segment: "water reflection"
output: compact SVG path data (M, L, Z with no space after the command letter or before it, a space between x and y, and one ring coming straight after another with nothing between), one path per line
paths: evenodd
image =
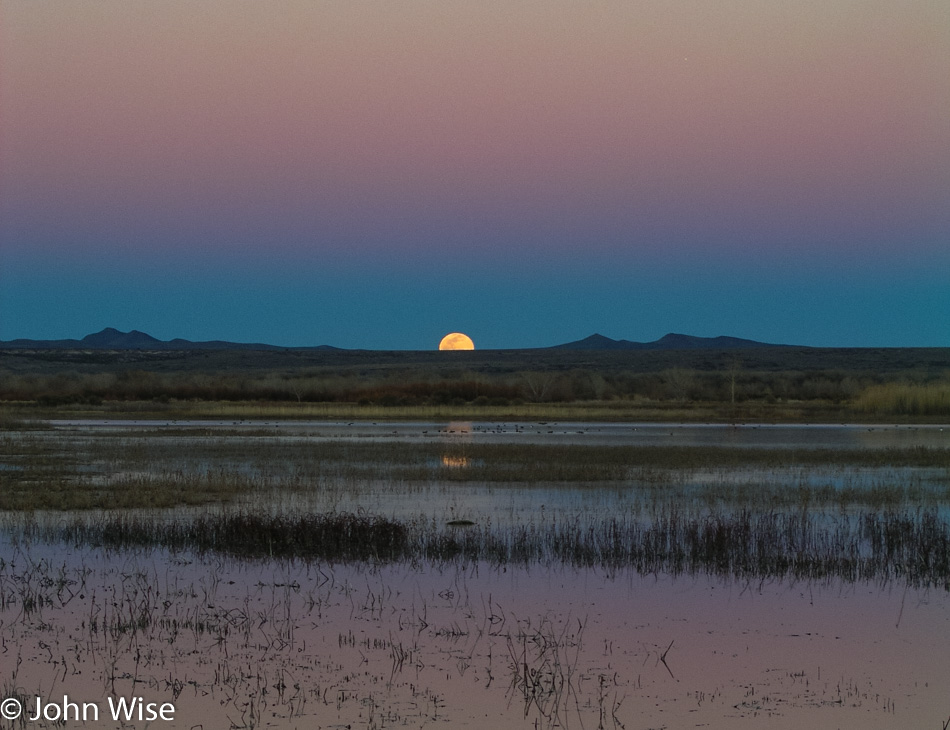
M141 695L149 702L173 702L177 727L220 726L289 728L307 726L396 727L446 724L468 728L661 727L801 727L807 724L851 730L892 727L937 727L947 708L950 596L942 591L893 590L865 584L756 582L603 573L567 569L499 570L483 565L429 567L342 565L271 561L248 563L186 553L117 554L82 548L65 555L55 546L33 545L16 553L22 560L0 565L0 636L18 654L0 670L0 682L21 697L46 696L53 683L59 693L105 706L107 696Z
M561 727L704 727L837 728L938 727L950 710L945 694L950 678L950 592L909 589L898 583L726 581L627 572L613 568L503 567L452 561L413 565L334 565L307 560L242 562L181 551L108 551L20 538L15 544L0 527L0 643L11 651L0 665L0 686L26 697L63 693L84 702L115 694L176 703L178 727L421 726L520 728ZM150 421L148 441L124 439L132 426L84 425L28 435L31 445L60 446L68 456L90 432L113 429L120 436L103 472L142 488L145 475L173 479L179 473L251 475L260 486L241 508L276 512L335 511L383 515L441 526L475 540L483 529L527 524L532 535L563 524L586 534L608 518L643 515L670 492L680 510L690 509L692 494L791 494L790 501L823 487L869 491L902 484L916 503L945 504L946 468L754 466L661 473L638 471L617 483L465 481L485 465L471 461L477 443L754 445L780 447L948 445L940 429L804 427L745 428L619 424L497 424L477 423L281 424L238 426L180 424L166 430ZM386 470L349 473L350 460L305 462L303 451L320 440L351 442L422 444L425 460L408 464L405 477L394 481ZM152 519L182 520L192 514L184 507L149 513ZM832 502L827 518L844 520L843 508ZM102 512L83 511L84 520L102 520ZM121 473L143 463L150 471Z
M49 421L56 430L46 435L33 433L35 439L56 438L56 431L127 433L136 430L194 431L187 436L192 439L202 428L209 437L225 431L237 438L243 432L253 439L261 432L279 433L285 439L411 441L438 439L449 441L475 441L479 443L537 443L640 446L651 445L755 447L778 449L817 448L875 449L917 447L950 448L950 428L934 425L739 424L735 425L658 423L556 422L402 422L250 421L235 423L215 421L147 421L74 419Z
M471 421L452 421L439 429L440 439L454 445L452 449L444 451L441 457L441 466L451 469L464 469L471 466L471 461L459 445L473 442L475 429Z

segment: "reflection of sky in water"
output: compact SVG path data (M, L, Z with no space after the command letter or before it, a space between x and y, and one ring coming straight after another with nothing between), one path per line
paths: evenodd
M42 694L55 683L57 693L94 701L104 697L113 673L118 693L141 693L156 701L170 701L169 676L181 679L188 689L177 699L182 727L217 727L242 718L249 698L257 698L263 727L368 726L370 714L393 725L512 728L550 727L536 704L527 704L510 658L523 652L531 671L570 666L573 691L557 708L560 727L597 727L604 716L628 727L793 728L808 726L854 730L938 727L950 712L946 694L950 679L950 594L884 584L740 582L543 567L493 569L483 565L406 567L237 561L145 550L114 553L90 548L22 542L15 546L0 528L0 591L0 637L25 660L15 680L23 692ZM946 487L947 470L820 466L691 470L664 486L631 479L622 483L502 484L437 480L421 484L322 478L295 493L277 492L250 499L255 510L331 509L426 520L441 528L449 519L471 519L484 526L587 524L635 513L643 502L715 487L770 485L795 490L799 485L865 488L896 483ZM950 447L949 435L936 427L763 426L747 427L604 424L260 423L244 425L201 423L209 440L225 425L229 444L252 443L263 427L281 431L281 440L368 439L446 443L447 457L430 467L466 468L467 457L450 449L457 443L666 444L788 448ZM127 611L134 588L148 595L156 621L134 634L91 633L84 620L106 620L113 604ZM54 584L71 570L82 574L83 592L67 590L68 604L49 603L31 617L20 613L28 590ZM96 428L115 433L156 426L155 422L85 424L31 435L31 439L68 441ZM196 459L199 468L266 469L268 463ZM179 519L208 507L144 512L154 519ZM197 619L216 629L171 631ZM271 692L280 678L304 694ZM0 666L0 685L8 685L13 664ZM231 694L214 677L237 678ZM36 520L61 520L61 513L36 513ZM241 615L255 618L247 634L242 634ZM45 657L68 658L72 672ZM294 466L269 464L279 477ZM193 436L168 433L184 447ZM147 661L139 666L134 649L143 650ZM103 513L89 511L81 519L97 520ZM268 696L257 695L265 675ZM195 426L168 423L158 430Z
M772 468L745 467L675 472L667 486L641 481L635 472L620 483L486 483L439 480L438 469L463 470L476 464L465 452L465 445L474 443L570 445L662 445L783 448L877 448L925 446L950 449L950 433L938 426L907 427L812 425L750 426L590 423L490 423L468 422L430 423L280 423L75 421L59 423L56 429L31 433L30 438L75 444L96 434L119 435L150 428L149 442L178 445L190 471L224 470L250 477L259 476L279 482L297 469L292 460L282 461L269 454L261 460L242 459L241 448L245 441L251 454L255 445L279 433L279 444L304 444L325 441L367 441L445 444L445 452L427 463L432 473L429 481L411 483L382 479L336 480L331 472L318 475L293 494L265 492L262 496L245 498L255 509L369 512L397 518L434 520L467 519L494 526L541 524L567 519L590 525L606 518L635 514L647 505L722 491L723 497L717 504L727 509L730 489L769 490L793 494L801 487L862 490L897 487L944 493L940 503L947 503L947 472L942 469L839 466ZM131 476L155 479L160 473L109 472L108 464L86 463L77 466L81 472L102 473L105 481ZM199 447L217 442L233 447L227 456L208 457ZM177 469L177 464L163 464L163 469Z
M685 477L671 492L638 482L581 484L575 483L523 484L463 482L439 482L432 484L408 485L383 482L327 493L333 499L324 503L320 493L298 494L269 500L259 507L273 510L321 509L322 505L344 512L364 511L404 520L420 519L438 522L461 518L496 527L531 525L543 526L566 520L583 527L601 524L604 520L649 518L653 509L665 510L674 500L680 512L701 514L710 509L730 510L736 507L728 497L731 489L746 487L753 493L765 483L773 490L779 486L788 492L787 511L800 511L799 486L863 489L894 485L899 478L919 480L921 490L931 490L937 495L930 504L937 503L941 512L948 512L946 470L859 469L813 470L801 473L797 470L774 470L769 472L751 470ZM713 499L708 493L723 484L723 499ZM833 500L823 508L838 514L842 509ZM782 510L782 505L771 503L765 506L771 510ZM821 505L813 503L812 511L822 509Z
M386 717L393 725L477 728L598 727L604 707L611 727L703 727L713 730L766 727L784 730L809 726L853 730L939 727L950 682L950 593L864 585L727 581L539 568L497 570L483 565L419 567L252 562L151 551L118 554L92 549L33 544L0 570L10 585L41 587L44 576L67 580L69 602L49 601L40 614L22 615L17 600L0 606L4 641L20 655L35 658L17 667L16 685L30 697L55 683L57 693L105 705L113 675L116 693L176 703L176 727L218 727L239 719L253 700L262 725L278 729L311 726L368 727L369 717ZM129 611L146 592L154 604L151 621L129 632L89 631L90 616L103 628L126 618L109 610L112 600ZM561 683L561 693L526 702L525 676L534 678L541 691ZM181 681L185 690L176 699L171 679ZM82 574L82 594L70 582ZM62 671L61 656L73 671Z

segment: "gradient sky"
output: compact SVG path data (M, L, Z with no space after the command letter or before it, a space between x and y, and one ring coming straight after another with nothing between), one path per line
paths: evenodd
M547 346L599 332L618 339L653 340L669 331L822 346L950 346L950 4L943 0L655 0L482 0L476 3L447 0L142 0L4 0L0 6L0 339L79 337L107 326L170 337L386 349L435 349L445 332L464 331L482 348Z

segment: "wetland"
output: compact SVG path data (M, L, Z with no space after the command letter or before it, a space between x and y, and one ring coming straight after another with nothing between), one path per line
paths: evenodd
M103 709L96 726L108 726L106 709L118 698L175 707L174 718L150 727L505 727L753 727L942 728L950 713L950 435L941 425L731 425L605 422L146 420L62 419L10 422L1 435L0 595L3 694L29 707L82 701ZM51 726L57 721L22 717L3 727ZM113 726L146 726L134 717Z

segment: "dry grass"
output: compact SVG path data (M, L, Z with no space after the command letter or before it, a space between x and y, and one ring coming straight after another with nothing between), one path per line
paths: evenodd
M110 418L197 420L227 420L402 421L449 421L453 420L525 422L542 421L684 422L734 423L738 422L837 423L855 420L855 415L846 407L819 401L774 403L749 402L735 406L712 402L666 402L638 398L628 400L580 401L565 403L515 403L504 405L461 403L434 405L398 405L254 401L103 401L97 404L77 403L54 406L6 402L0 409L14 419Z
M891 384L873 386L864 391L857 399L855 407L859 412L877 415L886 415L895 414L903 416L950 416L950 383L920 384Z

